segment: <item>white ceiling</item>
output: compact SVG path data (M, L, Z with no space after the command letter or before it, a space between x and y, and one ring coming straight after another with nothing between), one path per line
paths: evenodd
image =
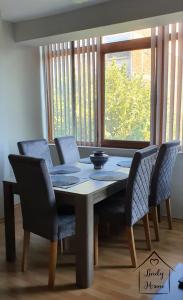
M108 0L0 0L0 7L1 15L2 19L13 22L31 19L46 16L64 12L70 11L84 7L98 4L103 2L110 1Z

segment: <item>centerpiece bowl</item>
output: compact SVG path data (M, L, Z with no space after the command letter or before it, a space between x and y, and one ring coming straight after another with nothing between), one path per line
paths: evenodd
M107 154L106 155L104 151L100 150L96 151L95 151L90 155L90 159L94 166L94 169L102 169L104 165L107 161L109 156Z

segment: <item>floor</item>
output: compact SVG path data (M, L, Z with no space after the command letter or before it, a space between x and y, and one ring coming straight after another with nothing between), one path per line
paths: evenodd
M153 298L152 296L140 294L138 281L139 271L129 267L130 265L130 259L129 252L123 231L118 234L114 234L114 227L113 234L103 239L99 244L99 265L95 268L94 275L94 282L92 287L86 290L76 289L75 284L75 258L72 253L58 256L58 263L56 275L56 286L53 291L49 291L47 287L48 242L34 235L31 238L31 244L29 266L29 270L25 273L21 273L20 266L22 239L21 219L18 207L16 213L17 254L17 263L6 263L5 258L4 235L4 226L2 222L0 225L0 300L16 299L25 300L33 299L54 300L60 299L69 300L95 300L100 299L105 300L122 299L126 300L139 299L144 300ZM164 218L160 224L161 241L157 242L153 241L153 248L170 266L175 267L178 263L183 262L183 221L174 220L173 225L173 231L167 229L166 219ZM138 263L140 264L151 254L146 249L142 224L138 224L135 228L135 233ZM151 226L152 241L154 237L152 228ZM167 299L162 297L161 300ZM170 290L170 294L174 292Z

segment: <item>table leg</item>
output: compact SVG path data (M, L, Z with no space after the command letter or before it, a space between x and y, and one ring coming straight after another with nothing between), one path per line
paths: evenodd
M11 183L5 182L3 182L4 196L4 208L5 228L5 235L6 255L6 260L12 262L16 260L16 254L15 235L15 225L14 206L14 197Z
M92 285L93 279L93 226L94 228L93 219L93 204L86 199L82 199L77 202L75 210L76 214L76 283L79 288L88 288Z

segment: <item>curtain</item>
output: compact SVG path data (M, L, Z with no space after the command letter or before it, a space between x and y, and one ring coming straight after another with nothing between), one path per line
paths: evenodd
M157 144L175 139L179 139L183 148L183 22L172 24L152 29L151 34L151 75L152 79L151 84L151 142Z
M43 73L44 71L44 81L46 104L48 116L47 121L48 119L48 137L50 141L55 137L69 135L75 135L78 145L98 145L98 139L98 64L97 62L98 58L97 52L98 46L98 38L89 38L71 42L57 43L41 47L42 59L44 66Z

